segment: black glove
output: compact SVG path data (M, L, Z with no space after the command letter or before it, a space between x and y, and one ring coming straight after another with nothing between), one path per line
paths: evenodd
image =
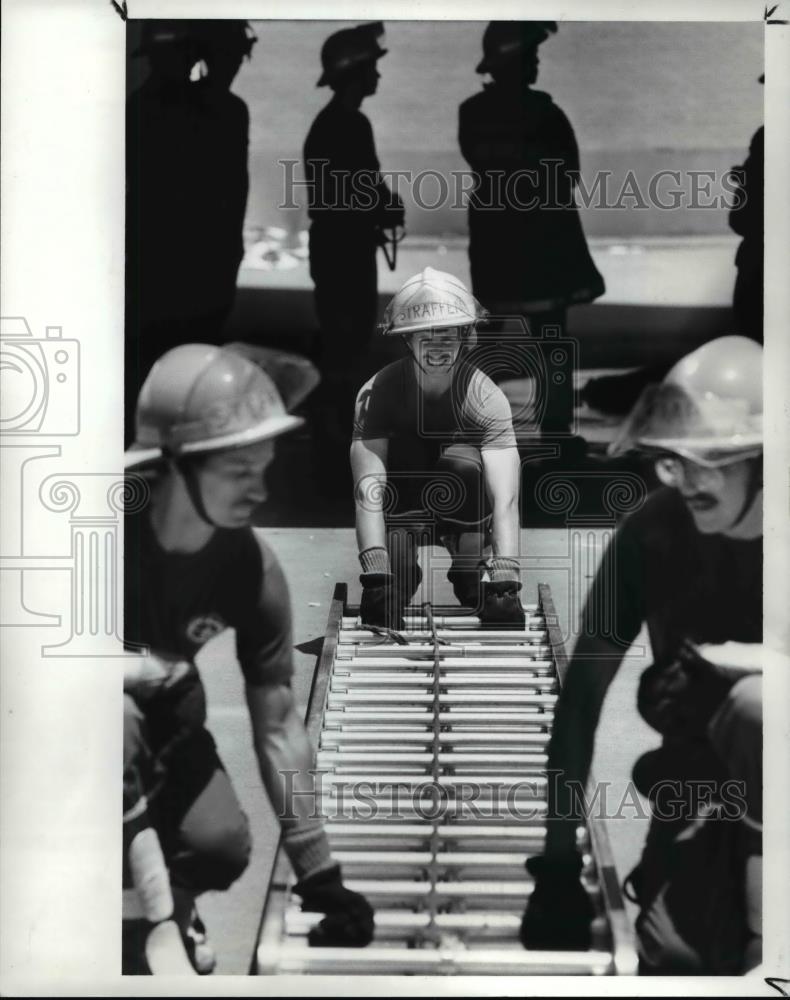
M535 884L522 920L520 935L524 947L531 949L568 950L588 950L591 943L591 925L594 915L594 910L586 890L580 881L583 858L576 852L555 856L535 856L526 861L527 871L534 876Z
M675 660L666 665L652 665L641 675L637 698L637 707L644 720L666 738L688 739L703 734L711 718L738 679L746 674L722 668L704 659L690 642L685 641L681 646Z
M520 582L483 582L481 586L482 592L482 607L480 615L481 625L490 628L499 627L519 630L525 628L525 614L518 595L521 588Z
M308 936L309 946L316 947L336 946L341 947L365 947L374 937L374 912L365 897L344 887L342 883L340 865L335 865L330 868L319 872L297 883L293 890L302 897L302 912L326 913L323 920L311 929Z
M402 603L394 583L394 576L390 573L364 573L359 576L363 589L360 607L360 617L363 624L371 625L401 631L405 628Z

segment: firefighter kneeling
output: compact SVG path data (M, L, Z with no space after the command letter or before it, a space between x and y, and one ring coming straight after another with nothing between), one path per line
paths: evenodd
M659 385L648 386L612 447L614 455L635 449L651 460L662 486L618 528L587 598L580 634L557 707L549 752L549 817L545 853L526 862L537 883L524 914L521 939L528 948L588 948L591 905L579 881L580 859L575 849L575 829L580 819L578 790L586 787L601 707L607 690L633 640L646 622L654 661L641 678L637 708L664 739L660 748L642 756L634 768L634 785L650 799L653 814L641 862L627 880L640 909L637 925L641 974L739 974L759 964L761 949L762 787L761 672L769 651L762 640L762 348L743 337L725 337L708 343L679 362ZM660 790L675 787L674 804ZM706 791L702 803L693 791Z
M474 342L475 328L484 311L462 283L451 275L428 268L405 283L387 307L381 328L385 336L402 338L409 355L385 367L363 386L357 397L351 459L355 487L356 525L363 589L361 615L363 623L397 629L403 628L403 612L423 579L416 552L428 524L432 540L441 541L453 558L448 575L459 603L479 612L484 625L523 628L525 619L519 596L519 502L520 464L508 401L500 389L465 357L466 347Z
M191 343L168 352L152 368L138 399L135 446L127 453L128 465L158 461L148 503L128 515L125 530L125 639L131 648L148 652L128 659L125 676L124 761L126 881L135 887L143 902L142 918L124 932L124 971L151 972L178 965L178 948L165 962L150 936L174 945L173 924L177 925L195 968L210 972L214 960L193 902L201 892L227 889L247 867L251 846L250 828L206 723L206 694L194 660L206 641L228 628L235 629L237 659L245 681L245 697L262 781L281 826L283 847L293 867L304 910L326 915L309 933L312 945L364 946L373 938L373 910L364 898L344 886L315 806L311 747L293 696L291 607L285 577L273 550L250 525L257 506L265 499L264 474L274 455L274 438L300 425L302 420L287 413L274 383L258 365L231 349Z

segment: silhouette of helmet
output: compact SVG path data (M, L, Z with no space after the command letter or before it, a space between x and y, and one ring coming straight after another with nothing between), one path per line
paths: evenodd
M329 36L322 46L321 54L322 74L317 83L318 87L328 85L338 80L349 71L365 63L375 61L385 55L388 50L379 45L384 33L384 26L382 22L371 22L351 28L343 29Z
M745 457L760 454L763 442L762 347L750 339L739 336L726 336L707 343L679 361L660 384L646 387L609 450L609 455L619 455L634 449L668 451L703 464L738 455Z
M162 51L172 48L189 46L193 40L191 30L193 23L186 20L170 19L149 19L142 22L140 41L138 46L133 52L133 56L144 56L156 51Z
M461 281L451 274L426 267L423 271L407 280L387 306L379 328L384 336L406 335L420 331L473 325L478 319L486 315L485 311Z
M476 68L477 73L483 74L504 65L524 52L544 42L549 36L557 31L557 24L553 21L491 21L486 28L483 37L483 58Z
M158 360L147 377L138 397L135 441L126 454L126 465L136 465L165 456L179 457L239 447L275 437L302 425L303 419L288 414L272 379L256 364L232 350L204 344L186 344L170 350Z
M229 19L208 19L193 23L193 35L201 58L207 53L224 51L237 53L246 57L250 56L252 48L257 41L257 36L248 21Z

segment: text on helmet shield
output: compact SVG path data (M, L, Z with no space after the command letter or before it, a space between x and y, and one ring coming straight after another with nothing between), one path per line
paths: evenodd
M429 302L414 304L407 307L398 315L396 321L405 322L416 320L439 318L450 316L465 316L469 315L465 310L451 303L433 301Z
M204 419L205 430L212 436L245 429L269 416L282 412L282 407L278 399L271 394L257 388L255 391L247 393L235 400L218 402L207 409Z

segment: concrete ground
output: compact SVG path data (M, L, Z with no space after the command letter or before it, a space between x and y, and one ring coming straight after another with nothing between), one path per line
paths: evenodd
M204 895L200 907L219 957L218 974L246 974L252 956L278 831L259 779L243 697L241 675L234 661L232 636L225 633L203 650L199 663L209 697L209 723L242 804L252 823L254 846L251 864L241 879L227 892ZM299 705L305 708L335 581L348 582L350 602L359 601L358 567L353 529L349 527L278 528L262 529L280 558L287 575L294 613L295 673L294 688ZM524 560L524 601L537 600L537 582L549 582L570 652L573 644L570 626L600 558L606 530L568 528L537 528L522 531L521 541ZM610 782L610 802L621 802L635 757L656 743L655 734L642 722L634 706L638 676L649 660L646 648L627 660L610 690L599 729L594 768L597 778ZM623 877L637 861L647 824L631 801L620 818L606 821L619 876ZM450 587L440 570L435 576L435 601L452 603ZM441 550L429 550L440 558Z

